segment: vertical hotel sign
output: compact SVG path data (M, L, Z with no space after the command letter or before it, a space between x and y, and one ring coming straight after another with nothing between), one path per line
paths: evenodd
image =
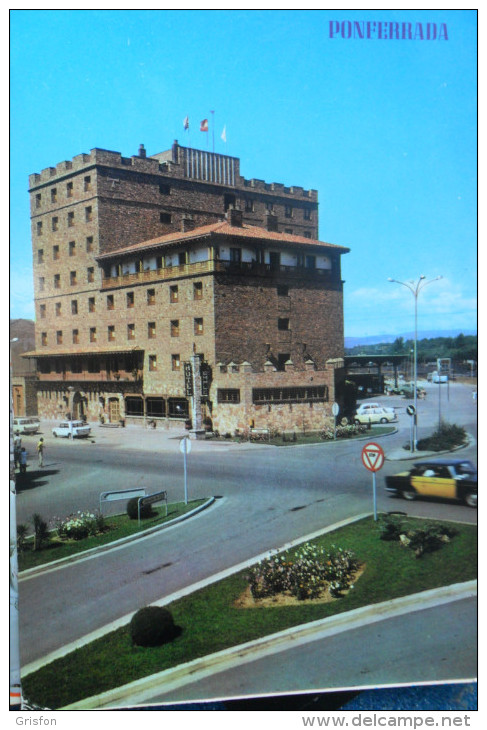
M193 384L192 371L192 367L190 362L184 362L184 371L185 393L186 397L190 397L193 396Z

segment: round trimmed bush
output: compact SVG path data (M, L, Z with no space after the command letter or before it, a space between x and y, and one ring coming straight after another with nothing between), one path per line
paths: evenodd
M147 606L136 612L132 618L130 624L130 633L133 644L146 647L159 646L172 640L178 633L177 628L174 623L172 615L169 610L163 607L153 606Z
M138 498L134 497L128 501L127 506L127 514L131 520L138 520ZM147 518L153 516L152 505L142 505L140 511L140 516L142 519Z

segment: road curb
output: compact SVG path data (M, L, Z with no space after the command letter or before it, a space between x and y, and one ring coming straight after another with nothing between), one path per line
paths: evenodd
M124 545L144 538L192 517L210 506L216 501L215 497L210 497L206 502L187 513L167 522L161 524L118 540L54 561L20 572L18 578L20 582L57 569L82 560L94 557L99 554L120 547Z
M449 450L440 451L436 452L432 451L421 451L412 453L408 451L399 449L391 455L386 455L386 461L402 461L413 460L436 457L447 454L453 453L476 445L476 440L469 434L467 434L467 443L461 445Z
M256 640L232 647L135 681L117 688L63 707L62 710L105 709L136 705L149 701L159 692L165 694L190 682L192 683L213 674L227 670L285 650L291 646L295 647L310 642L390 618L475 596L477 592L477 581L473 580L465 583L442 587L364 607L348 612L291 628Z

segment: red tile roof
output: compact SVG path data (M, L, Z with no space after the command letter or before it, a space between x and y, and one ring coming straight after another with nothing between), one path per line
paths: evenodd
M266 241L274 243L297 244L332 249L340 253L348 253L350 249L342 246L300 236L281 232L270 231L264 228L249 225L244 223L240 226L232 226L226 220L199 227L189 231L169 233L159 237L99 255L96 259L105 259L117 256L159 248L165 245L197 239L215 236L249 239L257 241Z

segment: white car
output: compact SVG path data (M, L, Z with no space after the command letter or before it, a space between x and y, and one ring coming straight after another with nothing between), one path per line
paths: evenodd
M40 422L38 418L32 417L16 417L13 421L13 427L14 433L27 434L34 434L38 432L40 426Z
M65 421L60 423L58 427L52 429L52 432L55 437L80 438L90 436L91 431L91 427L81 421Z
M354 417L354 423L359 424L379 423L383 424L396 421L397 417L394 410L377 405L376 407L364 409L361 413L359 408Z
M369 402L367 403L362 403L356 411L357 415L363 415L374 411L377 409L381 408L387 412L395 414L395 409L392 407L383 406L382 404L378 403Z

